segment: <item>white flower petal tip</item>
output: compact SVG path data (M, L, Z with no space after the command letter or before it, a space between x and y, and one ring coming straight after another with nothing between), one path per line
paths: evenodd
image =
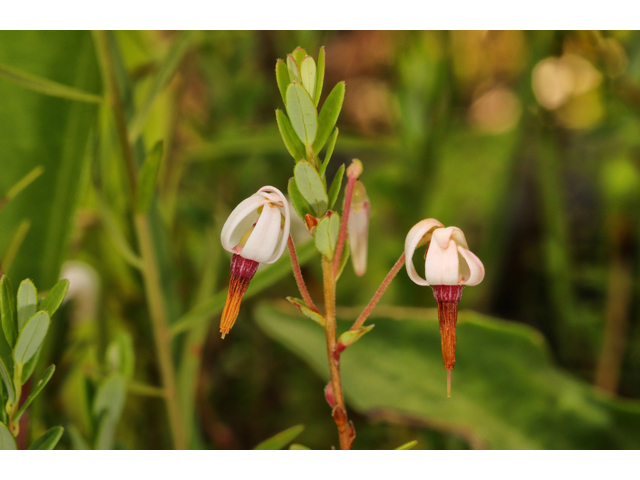
M405 243L405 256L407 272L412 281L420 285L457 285L470 286L479 284L484 278L485 271L482 262L469 250L463 231L456 227L446 227L435 219L426 219L418 223L409 231ZM416 248L425 243L429 243L425 259L425 278L420 277L413 264L413 257Z
M265 186L239 204L229 216L222 229L221 236L221 242L224 249L230 252L260 263L270 264L278 260L286 247L290 229L290 211L288 201L282 192L273 186Z

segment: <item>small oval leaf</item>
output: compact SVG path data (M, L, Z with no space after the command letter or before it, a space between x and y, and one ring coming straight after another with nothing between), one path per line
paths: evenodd
M279 59L276 64L276 69L275 67L276 75L276 79L279 90L284 103L286 104L286 91L287 87L291 81L290 78L288 68L285 62Z
M304 87L311 97L313 102L314 100L316 81L316 65L314 59L310 56L306 56L302 62L300 69L302 86ZM315 101L314 106L315 108Z
M290 82L296 82L300 83L300 72L299 67L296 61L290 53L287 57L287 65L289 76ZM286 100L285 103L286 106Z
M17 364L25 364L37 351L44 339L48 330L50 323L50 319L49 314L45 311L40 311L34 315L27 321L18 338L14 350L14 359Z
M316 136L313 145L313 152L319 153L325 144L335 126L341 110L345 93L345 82L339 82L333 89L325 101L318 117L318 127Z
M297 47L292 53L292 55L298 65L302 65L301 64L306 56L307 56L307 51L300 47Z
M316 228L315 235L315 243L316 247L321 254L330 259L332 259L335 251L339 232L340 218L338 214L329 211L326 216L321 220Z
M11 433L6 425L0 422L0 450L17 450L17 444L15 439Z
M319 170L319 174L322 176L324 173L332 156L337 139L340 130L336 127L333 132L327 144L327 150L326 148L325 158Z
M289 120L289 119L284 112L278 109L276 112L276 118L279 130L284 143L287 149L296 162L306 158L305 150L304 146L298 137Z
M308 308L303 300L292 297L286 297L287 301L288 301L293 305L299 308L302 313L306 316L314 321L324 328L326 322L323 316L319 313L315 312Z
M48 312L50 317L55 313L61 304L65 297L69 287L69 280L65 279L62 279L53 286L40 305L40 309Z
M297 83L293 83L288 86L286 94L286 109L293 128L299 138L305 146L310 147L313 145L316 138L316 133L318 129L318 116L316 108L310 96L304 88Z
M295 181L295 178L290 178L288 188L289 197L294 208L294 209L300 218L303 219L308 215L313 215L315 212L309 204L304 198L300 192Z
M335 204L339 194L342 183L345 167L343 163L340 167L336 173L332 182L328 196L329 203L327 208L332 209Z
M56 426L49 429L40 437L35 441L32 444L29 448L29 450L52 450L56 446L63 434L64 428L60 426Z
M297 163L294 169L294 176L297 187L304 198L312 208L316 217L321 217L327 211L328 205L328 199L326 191L322 181L317 171L307 161L302 161Z
M24 325L27 321L30 318L35 314L37 306L37 291L31 280L27 279L22 281L18 289L17 298L17 311L18 331L21 331Z
M316 79L315 90L313 96L314 104L317 108L319 102L322 91L324 79L325 67L325 51L324 47L321 47L318 56L318 61L316 71Z
M277 450L281 449L294 440L304 429L304 425L296 425L279 433L257 445L254 449L257 450Z

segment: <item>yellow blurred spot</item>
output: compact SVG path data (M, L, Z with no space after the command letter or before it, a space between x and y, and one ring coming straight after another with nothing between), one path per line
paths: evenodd
M521 104L518 98L512 90L504 87L495 87L482 94L478 99L474 101L469 110L469 120L475 127L484 132L496 134L502 133L513 129L519 121L522 111Z

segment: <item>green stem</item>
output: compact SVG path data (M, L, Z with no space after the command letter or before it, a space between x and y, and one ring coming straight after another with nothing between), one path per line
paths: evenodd
M19 405L21 397L22 389L22 382L23 364L17 362L14 367L14 380L15 400L12 405L11 411L9 413L9 428L14 436L16 438L19 434L19 422L13 423L19 409Z

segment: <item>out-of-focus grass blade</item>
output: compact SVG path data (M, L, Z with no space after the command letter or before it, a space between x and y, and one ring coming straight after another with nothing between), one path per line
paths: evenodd
M132 142L138 138L144 127L146 121L156 99L173 78L184 56L192 42L196 32L192 31L182 31L163 60L158 73L155 77L152 85L147 96L131 121L129 127L129 137Z
M406 450L413 449L417 444L418 443L417 440L413 440L413 441L408 442L396 448L395 450Z
M56 446L63 434L64 428L60 426L56 426L48 430L29 447L29 450L52 450Z
M100 96L86 92L80 89L61 84L20 70L6 65L0 64L0 77L4 78L26 89L47 95L71 100L94 103L100 103L104 100Z
M2 270L7 271L9 270L25 238L31 227L31 221L28 219L23 219L16 229L2 260Z
M186 313L174 324L170 328L172 336L185 331L192 327L208 320L213 316L221 312L224 306L227 294L226 289L219 292L208 300L196 306ZM288 255L280 258L277 262L270 266L258 271L252 280L246 293L244 299L250 298L283 278L291 272L291 263ZM309 241L297 249L298 261L301 266L306 263L319 254L313 241Z
M0 200L0 210L10 201L14 198L24 189L29 185L36 179L44 172L44 168L40 165L34 168L26 175L15 184Z
M280 450L295 439L304 429L304 425L297 425L285 430L262 442L255 447L254 450Z
M136 206L138 214L145 214L148 210L153 198L159 170L163 154L163 141L158 141L147 156L142 167L139 175L137 193L137 202Z

